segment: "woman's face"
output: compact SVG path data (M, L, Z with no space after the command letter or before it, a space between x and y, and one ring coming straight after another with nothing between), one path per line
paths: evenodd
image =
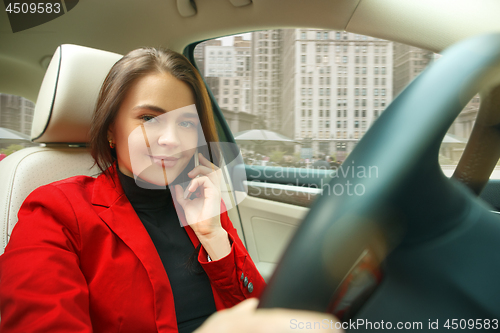
M137 80L131 87L121 105L114 122L110 127L108 135L115 143L118 165L121 172L131 177L137 176L149 183L157 185L167 185L173 182L184 169L192 157L198 144L198 130L200 123L195 105L195 101L192 91L187 83L181 81L166 73L156 73L147 75Z

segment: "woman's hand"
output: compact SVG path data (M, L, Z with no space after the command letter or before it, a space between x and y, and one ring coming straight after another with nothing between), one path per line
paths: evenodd
M212 259L215 260L222 258L230 252L230 246L227 233L222 227L220 221L221 191L220 187L222 176L221 170L212 163L201 154L199 154L200 165L195 168L187 174L192 179L187 188L185 193L180 185L175 185L175 191L176 199L183 209L187 222L193 230L204 247ZM195 195L194 199L189 199L193 192Z
M287 309L257 309L258 299L252 298L244 301L232 308L217 312L208 318L202 326L195 331L197 333L209 333L213 332L224 333L266 333L271 332L275 333L296 332L343 332L337 319L331 314L308 311L293 310Z
M185 192L180 185L175 185L175 192L177 200L184 210L187 222L198 236L208 236L217 231L221 228L220 219L221 194L220 187L221 171L201 154L199 154L200 165L191 170L187 175L192 179ZM194 195L194 200L189 198Z

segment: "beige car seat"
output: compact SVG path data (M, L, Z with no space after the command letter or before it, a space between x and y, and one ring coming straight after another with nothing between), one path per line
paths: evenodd
M27 196L38 187L58 180L77 175L97 176L98 172L87 148L92 115L101 85L110 69L122 56L114 53L73 45L61 45L56 51L46 71L36 103L31 134L31 141L42 144L37 147L25 148L10 155L0 163L0 254L3 253L16 222L18 210Z

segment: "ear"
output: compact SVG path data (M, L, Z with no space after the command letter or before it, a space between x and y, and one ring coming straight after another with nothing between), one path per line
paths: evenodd
M113 141L114 135L113 137L113 132L111 128L111 125L107 132L107 138L109 142L109 140Z

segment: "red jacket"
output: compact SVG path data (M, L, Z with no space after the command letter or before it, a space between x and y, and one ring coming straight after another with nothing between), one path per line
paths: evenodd
M0 258L0 332L178 332L172 291L163 264L149 235L122 190L117 174L112 168L112 179L103 175L96 178L77 176L41 187L30 194L19 211L19 218L5 252ZM221 213L221 222L232 242L232 247L229 255L217 261L207 262L207 254L202 247L198 259L210 279L216 306L218 310L230 307L249 297L258 297L266 285L238 236L226 213ZM195 248L199 242L191 228L185 227ZM254 285L252 293L244 284L244 276ZM185 216L178 216L182 223Z

